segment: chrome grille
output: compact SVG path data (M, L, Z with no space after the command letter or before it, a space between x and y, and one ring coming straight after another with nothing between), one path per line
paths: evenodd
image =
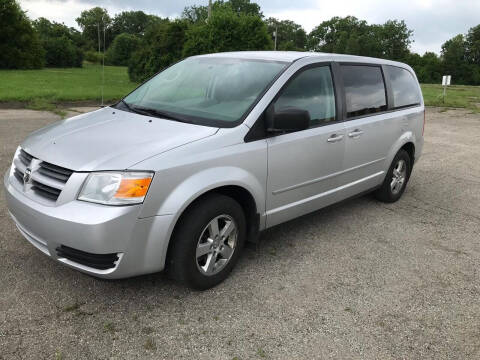
M38 159L21 149L14 161L14 170L13 175L23 187L24 191L32 190L34 194L43 199L55 202L60 195L65 185L72 174L73 171ZM30 168L31 172L31 177L26 185L24 182L24 175L27 168Z

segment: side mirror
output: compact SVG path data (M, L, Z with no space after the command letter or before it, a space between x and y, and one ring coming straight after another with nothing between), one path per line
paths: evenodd
M308 111L297 108L291 107L285 108L275 111L274 106L270 105L266 112L266 128L267 132L273 133L282 132L290 132L303 130L308 128L310 124L310 115Z

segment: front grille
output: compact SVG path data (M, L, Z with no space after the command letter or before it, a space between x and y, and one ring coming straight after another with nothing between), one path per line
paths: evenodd
M33 158L33 156L29 154L22 149L21 149L18 156L21 162L27 167L30 165Z
M24 175L27 168L32 168L31 179L26 185L31 185L30 189L39 197L51 201L56 201L60 195L65 185L74 171L37 159L21 148L16 159L14 159L14 176L20 184L24 185Z
M57 200L61 192L61 190L41 183L37 181L33 180L32 181L32 187L31 189L40 196L48 198L53 200Z
M22 184L24 183L23 174L20 170L17 169L19 168L15 168L14 171L14 175L18 181Z
M57 246L56 250L59 257L65 258L76 263L100 270L105 270L113 268L116 266L116 262L120 259L116 253L104 254L93 254L69 247L62 245L58 247Z
M39 173L48 177L53 178L60 181L64 183L66 183L73 172L74 171L55 165L51 164L47 162L42 162L41 164L40 162L40 167L38 170Z

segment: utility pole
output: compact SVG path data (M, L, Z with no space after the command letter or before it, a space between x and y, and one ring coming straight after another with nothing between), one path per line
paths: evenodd
M277 48L277 37L278 31L278 27L276 24L274 35L275 38L274 43L274 49L276 52Z
M208 9L208 14L207 21L210 20L211 16L212 6L212 0L209 0Z
M105 43L105 27L103 23L103 45L102 66L101 87L101 105L103 108L104 104L104 73ZM100 27L100 23L97 23L98 39L98 52L100 55L101 51L101 42ZM103 15L102 17L102 24L103 22Z
M97 23L98 37L98 52L99 54L101 50L100 48L101 44L100 46L100 23Z
M104 81L105 77L104 73L105 65L105 38L106 40L105 31L105 24L103 21L103 17L102 15L103 29L103 45L102 64L102 78L101 97L101 105L103 108L104 104Z

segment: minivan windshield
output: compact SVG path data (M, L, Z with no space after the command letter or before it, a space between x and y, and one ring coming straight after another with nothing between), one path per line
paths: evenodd
M126 96L121 103L128 110L144 114L203 125L225 127L235 126L246 114L269 85L289 63L284 62L220 57L193 57L182 61L164 70Z

